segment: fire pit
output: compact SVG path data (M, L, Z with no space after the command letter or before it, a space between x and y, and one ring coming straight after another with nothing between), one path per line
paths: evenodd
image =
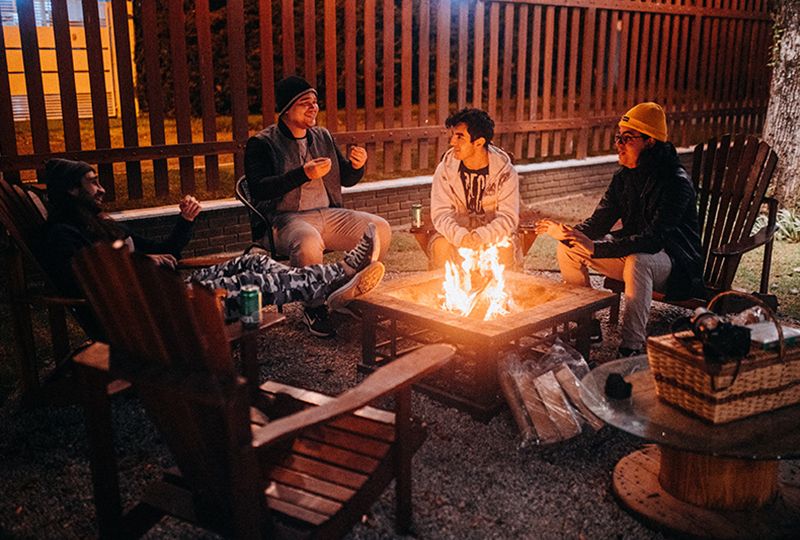
M505 286L510 298L507 313L483 321L484 310L479 306L467 317L443 309L441 296L445 272L440 270L410 276L384 283L376 290L353 301L363 311L362 358L360 369L369 371L426 341L444 341L457 345L460 353L455 361L417 388L434 397L467 412L480 419L490 419L502 405L496 373L497 351L508 346L516 346L519 339L574 322L577 327L577 347L588 359L589 343L584 324L597 311L611 306L615 300L613 293L558 283L539 277L516 272L504 272ZM378 331L389 333L386 340L378 342Z

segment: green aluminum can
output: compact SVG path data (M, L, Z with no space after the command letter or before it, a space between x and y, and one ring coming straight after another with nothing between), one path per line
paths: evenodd
M255 285L246 285L241 287L239 296L240 312L240 319L243 325L247 327L256 327L260 325L261 321L262 296L259 288Z

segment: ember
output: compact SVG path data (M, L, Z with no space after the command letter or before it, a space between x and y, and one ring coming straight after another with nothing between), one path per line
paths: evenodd
M451 262L446 263L443 292L440 296L442 309L465 316L485 320L489 320L508 314L513 307L513 300L506 291L504 273L505 267L499 261L498 248L510 246L508 239L504 239L502 242L477 250L462 248L458 251L463 260L460 266Z

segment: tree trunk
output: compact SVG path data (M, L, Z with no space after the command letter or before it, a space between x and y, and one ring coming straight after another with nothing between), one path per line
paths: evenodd
M776 0L775 5L773 68L769 100L764 129L764 139L771 144L779 157L779 163L774 177L775 195L785 207L800 209L800 127L800 58L800 0Z

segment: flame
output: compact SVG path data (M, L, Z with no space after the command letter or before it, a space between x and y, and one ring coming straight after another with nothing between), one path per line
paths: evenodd
M477 307L486 308L482 320L489 320L510 313L511 299L505 289L504 266L499 261L499 248L510 246L508 239L477 250L466 248L459 248L458 252L463 260L460 265L447 261L445 268L445 277L443 282L442 309L465 316L481 311Z

